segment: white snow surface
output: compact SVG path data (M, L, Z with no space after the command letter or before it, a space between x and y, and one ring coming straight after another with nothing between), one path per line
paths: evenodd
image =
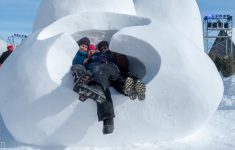
M232 38L232 40L235 44L235 28L233 28L233 30L232 35L233 33Z
M87 150L91 149L96 150L144 150L148 149L155 150L183 150L181 149L190 150L206 150L210 149L215 150L234 150L235 148L234 139L235 141L235 121L234 117L235 113L235 87L234 89L235 81L235 76L231 76L223 79L225 88L224 97L219 108L212 116L209 120L199 131L192 135L186 138L178 140L170 141L164 141L150 142L146 139L145 141L138 143L129 143L124 145L112 146L107 145L105 146L98 146L90 144L91 145L79 146L76 145L67 147L61 146L35 146L17 143L13 137L8 133L0 117L0 132L1 148L7 148L7 150L35 150L33 149L42 150Z
M42 0L38 13L34 26L34 30L45 27L46 26L63 17L66 16L73 14L80 14L84 12L109 12L121 14L134 15L136 14L134 5L133 0L111 0L113 1L103 0L96 1L94 0L65 0L67 1L61 0L49 0L51 1ZM109 23L106 20L105 24ZM93 21L90 18L89 21ZM92 19L96 20L95 17ZM112 22L112 19L110 18Z
M7 50L7 43L4 41L0 39L0 55L5 51Z
M105 146L148 142L152 143L163 140L173 140L189 136L201 128L216 110L223 96L223 82L213 63L203 50L201 25L199 20L200 16L195 0L150 0L142 1L138 0L134 3L130 0L103 0L98 3L94 0L88 0L95 5L90 5L87 0L71 0L67 1L57 0L43 0L34 27L34 32L23 42L6 62L0 73L0 87L1 91L0 110L6 127L17 141L30 144L43 145L75 145L84 146L88 145ZM102 123L97 122L96 105L91 99L83 103L78 100L78 95L72 91L73 84L70 71L71 62L78 48L76 40L87 35L95 44L104 39L110 41L112 50L130 55L132 71L142 76L147 85L146 101L132 101L112 89L112 94L115 111L115 129L113 134L107 135L102 134ZM191 26L180 27L183 21L189 22ZM117 6L126 6L125 9ZM183 14L183 18L177 17ZM136 67L138 61L140 66Z

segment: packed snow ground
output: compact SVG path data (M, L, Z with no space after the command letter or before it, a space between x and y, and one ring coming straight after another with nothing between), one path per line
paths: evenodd
M167 141L163 142L148 143L147 140L145 142L139 143L114 146L98 147L92 144L92 140L90 145L85 146L81 147L73 146L68 147L58 146L50 146L46 147L40 146L33 146L17 143L14 139L6 129L1 118L0 121L0 145L2 148L6 148L10 150L78 150L76 149L83 150L145 150L149 149L154 150L154 149L159 150L159 149L164 150L209 150L207 149L214 150L234 150L235 148L235 114L235 76L227 78L223 78L224 83L225 87L225 93L220 105L218 109L209 120L202 129L193 135L187 138L181 140L168 142Z

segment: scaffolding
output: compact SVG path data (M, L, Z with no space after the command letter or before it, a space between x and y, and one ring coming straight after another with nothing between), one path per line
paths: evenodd
M222 50L224 51L225 55L229 55L233 56L233 51L232 32L233 24L232 17L231 15L223 14L218 14L214 15L209 15L204 17L203 22L203 33L205 48L206 52L209 53L212 47L217 45L221 47L221 46L223 47ZM222 42L217 42L220 41ZM225 45L224 43L225 41Z

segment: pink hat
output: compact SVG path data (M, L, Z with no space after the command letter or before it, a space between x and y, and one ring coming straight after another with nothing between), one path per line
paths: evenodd
M96 51L96 48L94 44L90 44L89 46L89 50L94 51Z

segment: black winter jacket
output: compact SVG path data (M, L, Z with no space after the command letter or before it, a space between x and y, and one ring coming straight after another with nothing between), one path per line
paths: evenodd
M3 63L12 52L13 51L7 51L3 52L0 58L0 64L4 64Z

